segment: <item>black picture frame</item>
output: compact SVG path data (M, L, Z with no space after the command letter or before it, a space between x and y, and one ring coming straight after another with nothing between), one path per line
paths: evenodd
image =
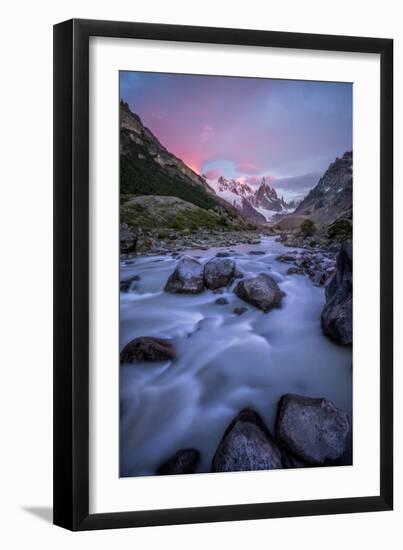
M72 530L84 530L224 521L391 510L393 506L393 110L393 43L392 39L320 35L280 32L73 19L54 26L54 524ZM94 36L187 42L351 52L376 53L381 57L381 94L380 155L381 209L380 336L381 340L380 363L380 492L376 495L364 497L171 509L93 514L89 513L89 183L89 39Z

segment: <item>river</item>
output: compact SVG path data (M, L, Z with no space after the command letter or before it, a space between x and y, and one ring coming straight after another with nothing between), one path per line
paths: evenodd
M274 278L285 293L281 307L266 314L239 299L230 288L218 295L207 289L201 294L191 296L165 293L163 289L178 260L170 256L138 256L131 263L121 262L121 281L138 274L140 278L131 292L120 294L120 349L137 336L155 336L174 339L178 355L174 362L125 364L120 366L120 473L121 477L153 475L158 466L181 448L192 447L202 452L198 472L208 472L217 446L227 426L242 408L249 406L258 411L269 428L274 433L277 404L283 394L291 392L313 397L325 397L352 416L352 349L334 344L321 333L320 314L325 301L324 288L315 287L307 276L286 274L289 264L276 261L278 255L293 250L269 237L263 237L259 245L242 244L231 247L231 254L238 268L250 276L266 272ZM205 262L224 247L206 250L191 250L186 253ZM245 305L249 310L241 316L234 315L233 308ZM219 297L228 298L229 305L219 305L214 302ZM264 251L264 255L250 255L250 251Z

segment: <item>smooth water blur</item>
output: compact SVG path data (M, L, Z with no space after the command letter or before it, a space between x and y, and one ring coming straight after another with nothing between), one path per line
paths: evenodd
M324 301L324 289L315 287L307 276L285 274L290 265L275 260L277 255L292 250L266 236L259 245L241 245L230 247L238 268L248 275L269 272L286 294L281 308L265 314L239 299L232 290L237 281L220 295L206 289L202 294L190 296L165 293L163 287L179 260L166 256L137 257L132 264L121 264L121 281L135 275L141 276L132 292L120 294L120 349L137 336L156 336L174 339L179 357L172 363L138 363L120 366L120 393L121 413L120 436L120 476L152 475L160 464L181 448L193 447L201 451L202 457L198 472L210 471L212 457L228 424L243 407L250 406L258 411L273 432L279 398L288 392L329 399L352 416L352 349L333 344L321 333L320 316ZM187 254L205 262L223 248L213 248L207 251L191 250ZM249 310L241 316L234 315L233 308L245 305ZM229 305L218 305L213 302L219 297L227 297ZM250 250L264 250L266 255L249 255Z

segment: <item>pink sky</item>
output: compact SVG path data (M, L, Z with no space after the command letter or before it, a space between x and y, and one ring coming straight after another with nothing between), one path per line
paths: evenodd
M120 72L120 96L140 117L165 147L198 173L203 173L214 179L220 176L241 179L253 183L260 180L262 176L272 176L274 181L286 181L291 194L301 189L300 178L307 182L307 175L314 174L316 179L337 156L352 148L352 84L228 77L221 77L130 72Z

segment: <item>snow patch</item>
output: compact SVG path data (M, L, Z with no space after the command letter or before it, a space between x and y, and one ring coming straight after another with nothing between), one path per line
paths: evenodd
M219 188L219 185L217 181L209 181L209 185L213 188L217 195L222 198L231 205L236 206L240 208L242 205L242 197L228 190L222 190L222 192Z
M270 221L278 212L273 211L262 208L254 207L254 208L257 212L261 214L265 217L266 221Z

